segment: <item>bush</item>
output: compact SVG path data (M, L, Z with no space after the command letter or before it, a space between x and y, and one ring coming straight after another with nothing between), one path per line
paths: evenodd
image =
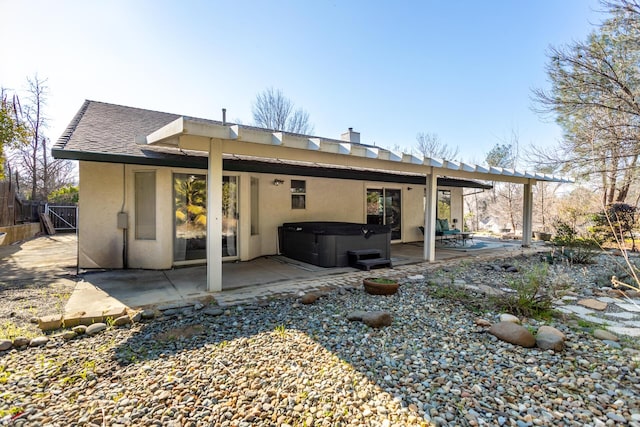
M64 204L77 204L79 199L79 191L77 186L66 186L51 192L48 197L48 201L51 203Z
M592 221L594 225L589 230L597 240L604 242L613 242L624 245L625 238L630 238L632 242L632 251L636 251L635 242L635 238L633 231L637 225L638 219L638 208L624 203L615 203L607 206L602 212L592 215Z
M550 313L552 305L552 298L550 293L548 284L549 268L547 264L541 263L535 265L528 270L523 272L522 277L509 281L509 287L516 292L510 293L499 297L495 297L494 302L499 308L517 316L534 317L548 317Z
M579 237L576 231L571 225L564 221L557 219L553 225L555 229L555 236L553 240L554 245L561 249L556 254L574 264L590 264L594 262L596 256L600 253L601 249L599 242L589 237Z

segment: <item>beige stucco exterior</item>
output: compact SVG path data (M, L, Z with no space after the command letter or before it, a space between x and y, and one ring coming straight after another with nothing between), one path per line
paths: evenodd
M206 175L207 170L105 163L80 161L80 181L79 268L123 268L124 231L118 228L117 217L119 212L128 213L127 243L127 263L129 268L166 269L173 267L174 216L173 197L173 173L182 173ZM226 171L222 174L238 177L239 222L238 233L238 259L243 261L278 253L277 228L285 222L308 221L337 221L366 223L366 193L368 188L388 188L401 190L402 204L402 242L422 241L424 237L418 227L424 224L424 186L327 178ZM156 172L156 240L136 240L135 235L135 172ZM290 182L293 179L306 181L306 209L291 209ZM251 235L251 210L257 208L251 205L251 178L258 179L258 192L259 234ZM462 219L462 188L441 188L451 190L452 217ZM285 181L280 185L274 185L274 179Z

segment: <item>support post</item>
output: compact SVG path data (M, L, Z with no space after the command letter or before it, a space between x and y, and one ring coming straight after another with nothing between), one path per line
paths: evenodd
M524 184L523 195L523 224L522 247L530 247L532 240L532 227L533 205L533 194L532 190L533 186L530 180L528 183Z
M435 261L435 223L436 215L437 193L437 179L432 168L430 172L426 177L426 190L425 199L424 222L424 242L423 246L424 250L423 256L425 261L431 262Z
M206 245L207 253L207 290L210 292L217 292L222 291L222 193L222 172L223 168L222 157L222 143L218 140L210 139L209 146L207 183L207 241Z

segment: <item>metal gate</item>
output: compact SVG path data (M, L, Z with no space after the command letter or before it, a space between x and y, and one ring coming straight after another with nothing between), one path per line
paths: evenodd
M53 206L47 204L45 207L45 215L49 216L56 231L68 231L77 229L78 207L76 206Z

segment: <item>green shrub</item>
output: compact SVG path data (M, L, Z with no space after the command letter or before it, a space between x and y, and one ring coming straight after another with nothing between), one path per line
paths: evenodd
M552 299L548 287L549 266L544 263L534 264L529 270L524 271L521 276L510 281L508 285L515 292L492 298L499 309L503 310L515 315L529 317L549 317L552 305Z

